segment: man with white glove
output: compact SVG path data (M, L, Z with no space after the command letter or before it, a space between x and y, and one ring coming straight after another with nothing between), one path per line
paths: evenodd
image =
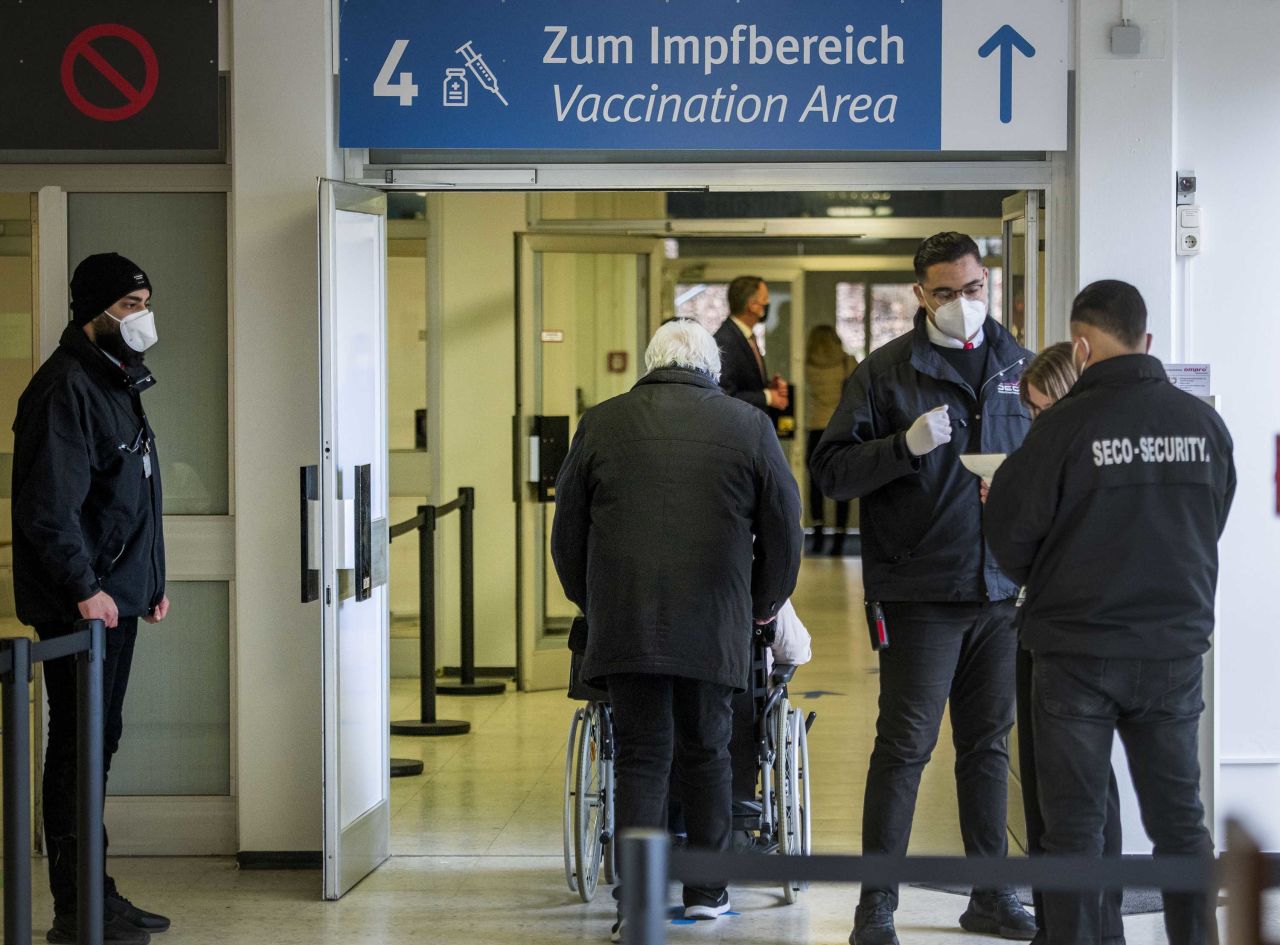
M1013 620L1017 586L999 571L984 542L978 481L958 462L960 453L1012 453L1020 444L1031 422L1019 400L1019 377L1031 357L998 322L987 316L987 274L977 244L961 233L940 233L924 241L915 254L917 313L912 331L871 352L847 382L840 403L810 461L821 492L837 500L859 499L864 583L867 601L882 604L889 643L879 651L880 689L876 744L870 761L863 811L863 853L906 854L920 777L935 744L948 702L955 744L960 826L966 854L998 857L1006 854L1007 736L1014 720L1016 635ZM969 931L1030 940L1036 923L1009 889L975 889L959 924ZM854 945L897 945L893 915L898 903L897 887L863 885L850 942Z

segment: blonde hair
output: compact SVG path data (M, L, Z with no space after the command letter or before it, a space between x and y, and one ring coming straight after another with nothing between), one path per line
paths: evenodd
M1021 374L1019 396L1023 405L1030 408L1029 385L1033 384L1055 403L1067 394L1080 376L1072 359L1072 345L1068 342L1061 342L1046 347Z
M826 323L812 327L808 335L806 345L806 361L811 364L818 365L827 365L839 360L844 354L843 346L835 327Z

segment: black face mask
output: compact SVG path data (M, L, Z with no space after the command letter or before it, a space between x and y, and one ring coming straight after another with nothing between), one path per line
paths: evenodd
M762 324L767 322L770 314L771 303L767 303L763 305L761 317L758 321Z
M96 343L99 348L129 368L138 368L144 365L144 353L136 351L126 344L119 330L118 322L104 314L93 321Z

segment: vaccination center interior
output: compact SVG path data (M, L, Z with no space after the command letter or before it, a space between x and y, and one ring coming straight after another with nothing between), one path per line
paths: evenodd
M867 635L858 503L844 516L809 496L807 372L811 330L831 325L849 366L911 329L918 306L913 257L922 240L946 230L971 235L982 257L990 316L1030 352L1069 339L1072 298L1095 279L1126 280L1146 299L1152 355L1218 412L1233 438L1238 489L1220 546L1214 643L1205 657L1199 788L1217 854L1226 852L1229 818L1265 853L1280 851L1280 726L1273 697L1280 674L1280 388L1271 272L1280 204L1280 3L1275 0L606 0L596 3L517 0L70 0L0 5L0 633L34 637L18 617L11 510L18 400L67 329L75 267L94 253L121 253L147 273L159 342L145 360L157 383L144 397L163 472L168 618L139 628L120 742L105 791L111 874L134 903L171 917L176 943L566 943L608 939L616 849L598 844L606 783L600 713L568 695L574 618L550 554L557 472L583 413L636 385L651 336L673 316L720 328L732 279L753 274L767 285L771 313L754 334L763 360L791 386L776 434L801 493L807 538L792 603L812 637L812 657L788 683L789 712L777 729L777 819L803 838L781 852L857 855L880 681ZM669 941L839 943L851 935L857 883L730 881L734 911L715 922L666 921ZM38 941L52 912L41 805L49 707L40 667L31 674L26 732L2 732L26 757L32 923ZM947 720L919 789L909 854L960 858L954 748ZM956 941L968 887L903 884L896 934L918 945ZM1114 752L1126 856L1152 852L1118 740ZM1128 945L1163 941L1160 897L1126 896ZM1010 737L1007 843L1012 860L1027 848L1015 737ZM1263 893L1263 936L1280 942L1275 898Z

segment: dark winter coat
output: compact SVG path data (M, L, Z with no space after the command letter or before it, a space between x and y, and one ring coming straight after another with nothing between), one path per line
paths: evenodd
M800 561L802 536L798 490L767 415L723 393L712 379L696 371L672 368L651 372L629 392L598 405L582 416L557 482L551 550L566 595L586 613L589 630L582 676L598 685L613 673L671 674L743 689L747 682L753 618L771 618L794 589Z
M27 625L66 625L80 618L77 605L103 589L114 599L121 617L147 616L165 595L165 568L160 471L153 433L142 409L140 393L154 384L154 378L144 369L130 373L111 361L73 324L64 331L58 348L37 372L20 398L13 429L15 436L12 497L14 586L18 618ZM151 476L143 472L149 456Z
M1023 645L1034 652L1123 659L1172 659L1199 655L1208 648L1212 629L1218 560L1217 547L1236 488L1232 441L1220 416L1201 400L1171 385L1159 360L1146 355L1128 355L1105 360L1087 369L1066 397L1038 418L1024 444L995 473L985 511L988 539L1000 564L1013 579L1028 586L1021 620Z
M938 602L998 601L1013 597L1018 590L988 554L983 537L979 481L957 459L963 453L1010 453L1020 445L1031 421L1018 396L1021 373L1031 357L994 318L985 320L986 380L975 392L929 342L923 309L917 313L913 330L868 354L846 383L841 401L809 463L823 494L838 500L859 499L865 592L868 600ZM918 458L909 454L904 434L920 415L947 404L953 428L952 441Z

